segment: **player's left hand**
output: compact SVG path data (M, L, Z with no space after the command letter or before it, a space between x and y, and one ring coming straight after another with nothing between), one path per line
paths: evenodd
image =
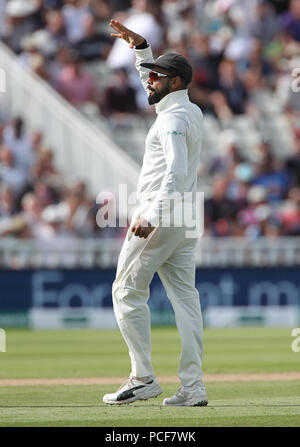
M132 224L131 229L135 236L139 236L140 238L144 238L146 239L150 233L154 230L155 227L154 227L142 217L141 217L138 219Z

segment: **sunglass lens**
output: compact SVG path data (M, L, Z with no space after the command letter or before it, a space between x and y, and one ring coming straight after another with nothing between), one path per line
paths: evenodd
M152 71L150 71L149 74L149 78L154 81L154 80L158 80L159 78L158 74Z

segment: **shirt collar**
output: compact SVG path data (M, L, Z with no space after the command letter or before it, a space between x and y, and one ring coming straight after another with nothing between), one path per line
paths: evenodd
M183 90L178 90L170 93L160 100L159 103L155 104L155 108L157 113L159 113L166 110L171 106L178 102L188 99L188 90L186 89L181 89Z

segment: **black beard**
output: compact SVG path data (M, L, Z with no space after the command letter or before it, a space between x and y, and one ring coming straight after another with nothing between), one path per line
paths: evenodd
M162 99L168 94L170 93L169 86L170 85L166 85L162 90L158 92L153 90L150 90L150 92L154 92L153 94L148 96L148 101L149 105L152 105L157 103Z

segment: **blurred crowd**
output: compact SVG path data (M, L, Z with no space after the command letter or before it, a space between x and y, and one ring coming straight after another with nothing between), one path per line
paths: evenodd
M253 240L262 236L274 237L285 236L300 236L300 131L295 137L295 153L279 161L274 157L268 141L261 142L256 148L258 161L254 163L250 163L242 157L237 147L232 143L226 157L215 158L210 169L213 176L211 197L205 199L205 221L207 235L222 237L230 236L245 237Z
M55 167L52 151L45 145L43 134L36 130L27 133L22 118L18 117L7 122L0 122L0 236L14 236L47 241L96 237L123 237L127 228L113 228L101 229L97 226L96 215L99 208L88 194L84 183L67 184L64 177ZM250 163L244 159L237 146L231 144L224 156L214 157L208 171L213 179L211 196L205 199L205 235L218 237L237 236L255 239L261 236L300 236L300 131L295 137L295 153L281 160L275 158L267 141L261 143L256 147L258 163Z
M45 241L62 243L67 240L71 242L77 238L107 237L120 235L121 231L117 228L106 229L97 227L96 214L99 208L88 194L85 183L80 182L70 183L65 181L65 176L56 170L51 149L45 145L43 134L39 131L35 130L28 132L21 116L6 122L0 122L0 236L10 236Z
M101 0L1 0L0 21L0 37L18 56L22 65L32 70L55 87L67 100L76 105L94 102L107 117L114 114L145 112L146 98L140 86L134 66L134 52L120 38L115 41L110 36L109 18L114 17L144 36L151 43L155 56L166 50L177 51L187 56L194 66L195 72L190 92L191 99L201 107L204 112L213 114L222 120L236 114L255 113L251 108L251 93L255 90L265 87L275 90L279 87L286 107L299 109L299 103L289 89L282 86L285 75L299 66L300 16L300 0ZM99 82L87 68L92 62L105 64L111 71L111 80L104 90L99 88Z
M257 124L261 119L261 112L253 98L266 90L275 96L289 124L291 135L291 148L282 147L280 157L275 154L269 140L264 139L252 149L256 155L251 162L234 142L225 153L211 158L204 171L210 178L211 192L205 203L205 234L215 236L246 236L253 239L260 236L300 235L300 0L0 0L0 37L18 56L20 63L48 82L75 106L94 104L109 122L119 122L129 117L152 113L134 67L134 53L122 39L113 40L110 35L109 19L113 17L144 36L151 44L155 56L167 51L175 51L187 56L194 68L194 76L189 91L191 100L200 106L204 114L211 116L226 128L235 117L247 115ZM0 223L10 213L15 213L16 203L13 197L28 183L28 171L35 186L18 201L17 208L30 213L52 212L46 208L62 200L61 210L74 207L80 197L78 221L89 219L84 211L93 205L87 202L83 185L67 191L61 190L58 198L56 190L49 189L40 179L44 175L59 183L60 179L54 168L51 152L37 149L41 137L36 134L18 146L17 141L18 125L4 124L0 157L2 189L0 199ZM93 230L93 223L76 228L75 219L68 217L66 227L71 228L79 235ZM98 79L89 67L101 63L110 76L104 80ZM31 229L35 238L37 232L45 230L32 224ZM12 173L13 164L22 164L22 168Z

